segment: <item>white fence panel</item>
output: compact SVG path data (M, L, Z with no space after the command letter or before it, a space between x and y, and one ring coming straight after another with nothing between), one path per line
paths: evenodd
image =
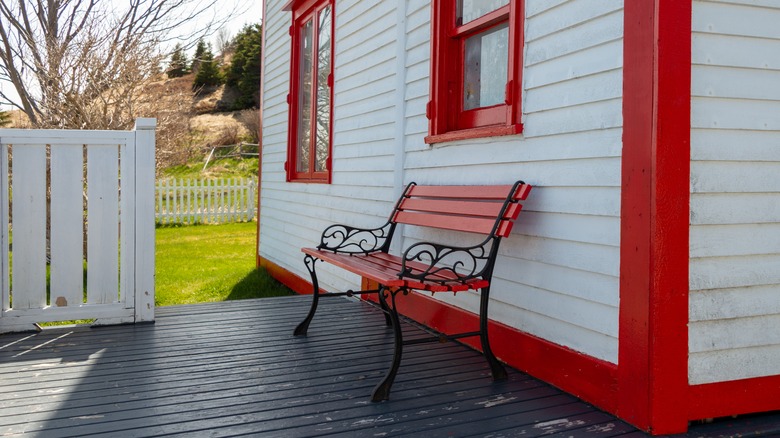
M161 224L216 224L249 221L253 220L256 210L256 181L251 178L230 178L221 180L201 179L167 179L158 181L156 189L156 221Z
M0 332L32 330L39 322L85 319L93 319L96 325L154 320L154 119L138 119L135 131L84 131L0 129L0 288L2 311L0 318ZM85 264L87 278L85 299L83 278ZM47 286L47 256L50 256L49 269L50 279ZM82 250L86 238L87 254ZM50 226L47 240L47 216Z

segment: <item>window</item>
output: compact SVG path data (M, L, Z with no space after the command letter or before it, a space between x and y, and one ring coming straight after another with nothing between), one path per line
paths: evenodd
M291 92L288 99L290 108L289 123L288 159L286 166L288 181L315 182L330 183L330 173L332 130L333 44L334 9L333 0L310 0L290 3L293 13L293 24L291 28L292 45L291 80Z
M431 143L468 138L515 134L522 132L520 116L523 33L523 19L522 0L433 0L431 75L431 99L426 110L429 121L429 134L425 142Z

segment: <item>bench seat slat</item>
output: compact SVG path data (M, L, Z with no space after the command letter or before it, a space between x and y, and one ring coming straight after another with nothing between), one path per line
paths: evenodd
M479 186L451 186L415 186L410 189L409 195L415 197L445 198L462 199L485 199L504 200L512 187L511 185ZM530 192L531 186L527 184L520 184L513 195L513 199L518 200L525 200Z
M442 271L432 276L445 281L450 280L443 284L432 282L426 282L415 279L406 278L402 279L398 278L398 273L401 269L402 258L384 253L376 253L368 255L357 255L339 254L328 251L319 250L314 248L302 248L303 252L326 262L390 287L408 287L414 289L435 292L454 292L478 289L488 286L489 282L483 279L474 279L463 282L457 280L454 274L446 271ZM418 263L407 263L415 269L426 265Z
M361 260L365 256L352 256L344 254L338 254L327 251L318 250L314 248L302 248L303 252L319 259L382 284L394 287L399 287L405 284L403 280L399 279L397 275L398 271L393 271L389 269L383 269L375 265L369 264Z
M433 199L405 198L399 206L400 210L439 213L461 216L472 216L489 217L495 219L501 212L504 205L503 202L485 202ZM517 219L522 206L521 204L510 204L503 216L508 218Z
M489 199L502 200L506 198L512 186L508 185L488 186L427 186L419 185L411 188L409 195L413 197L447 198L464 199Z
M372 259L382 260L387 262L389 266L387 267L393 266L397 272L401 272L402 264L402 258L400 257L380 252L371 254ZM460 281L454 272L446 270L441 270L429 276L435 279L445 281L449 280L456 281ZM421 272L428 268L428 265L419 262L407 261L407 266L418 272Z
M394 222L406 224L431 227L445 229L483 234L490 234L495 224L495 220L493 219L465 216L456 216L431 213L423 213L399 211L394 218Z

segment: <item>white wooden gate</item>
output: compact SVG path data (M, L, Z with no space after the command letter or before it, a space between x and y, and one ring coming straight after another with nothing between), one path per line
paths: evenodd
M154 173L155 119L137 119L134 131L24 130L0 129L0 292L2 296L0 332L35 330L40 322L86 319L94 319L96 325L154 321ZM47 215L50 226L47 240Z

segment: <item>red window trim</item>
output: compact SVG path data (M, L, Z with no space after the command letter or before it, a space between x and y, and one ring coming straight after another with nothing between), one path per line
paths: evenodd
M291 46L290 93L288 97L288 136L287 159L285 166L286 178L288 182L331 184L333 129L333 79L335 28L335 0L292 0L283 6L283 10L292 10L292 23L290 28ZM325 171L317 171L297 172L298 105L300 69L300 30L304 22L311 18L316 22L316 14L327 6L331 6L331 42L330 46L331 68L328 77L328 86L330 91L329 150ZM318 46L318 33L315 28L312 44L313 48ZM316 82L312 82L312 96L316 96ZM313 153L311 159L312 166L316 157ZM315 112L312 112L312 123L314 123ZM312 68L316 70L317 65L314 61ZM312 149L316 151L316 146L312 144ZM313 77L317 76L315 71Z
M430 144L457 139L477 138L490 136L518 134L522 132L521 113L522 65L524 5L524 0L510 0L510 4L466 24L455 28L455 3L451 0L433 0L432 5L431 82L430 100L425 114L429 120L429 135L425 137L425 142ZM508 80L506 90L506 103L468 111L462 111L463 99L461 85L459 93L451 93L449 84L453 82L463 84L463 71L462 46L465 35L484 30L501 23L505 22L507 11L509 28ZM496 119L501 120L499 123L487 124Z

